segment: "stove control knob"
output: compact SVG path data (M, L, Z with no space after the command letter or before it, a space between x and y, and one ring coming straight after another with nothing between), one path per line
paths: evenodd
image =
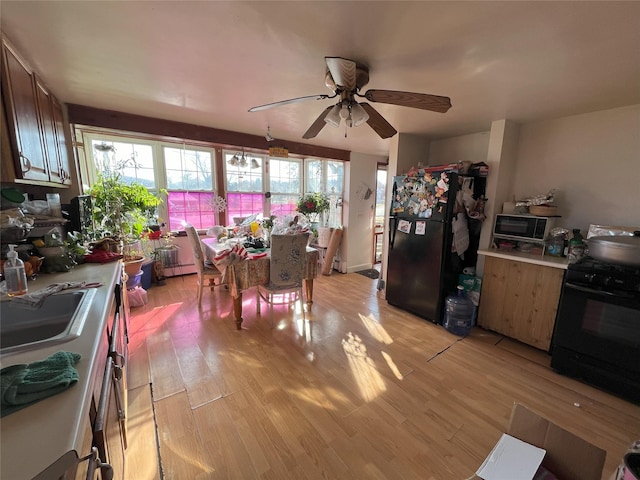
M614 282L612 277L608 276L603 278L602 285L607 286L609 286L613 284Z

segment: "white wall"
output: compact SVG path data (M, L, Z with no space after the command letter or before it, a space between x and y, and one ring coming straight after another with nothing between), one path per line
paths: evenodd
M429 165L436 165L450 163L455 163L461 161L469 161L473 163L486 161L488 148L489 144L490 132L486 131L457 137L431 141L429 153Z
M615 109L521 125L517 168L512 192L519 198L546 192L553 188L559 189L556 202L559 208L560 224L568 228L579 228L585 233L590 223L610 225L640 226L640 104Z

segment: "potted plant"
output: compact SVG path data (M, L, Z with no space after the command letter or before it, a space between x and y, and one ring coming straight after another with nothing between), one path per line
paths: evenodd
M113 168L109 162L103 162L102 170L98 175L98 179L87 192L92 198L92 211L93 229L90 233L94 241L106 238L112 238L124 255L125 264L130 261L136 263L139 271L145 258L140 244L131 242L139 242L142 234L148 230L149 219L153 218L156 213L157 208L162 202L161 198L148 190L144 185L136 182L127 182L123 179L122 171L133 159L127 159L116 163ZM106 145L98 151L115 153L113 147Z
M321 216L330 209L330 205L329 198L327 194L320 192L313 193L310 193L303 196L299 199L296 205L297 211L305 215L313 225L315 223L316 229Z

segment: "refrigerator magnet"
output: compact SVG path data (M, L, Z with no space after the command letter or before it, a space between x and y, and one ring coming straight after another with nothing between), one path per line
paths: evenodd
M424 221L418 221L416 222L415 233L417 235L424 235L426 230L426 222Z
M400 220L398 223L398 230L404 233L410 233L410 230L411 224L409 221L405 220Z

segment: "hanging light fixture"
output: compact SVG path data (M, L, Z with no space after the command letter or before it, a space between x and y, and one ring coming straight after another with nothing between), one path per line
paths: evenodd
M351 111L350 113L353 126L357 127L363 124L369 119L369 115L360 104L354 102L351 107Z
M325 117L324 119L326 123L334 127L338 127L343 119L347 127L353 127L361 125L369 119L369 116L362 106L355 102L342 101L334 106Z
M275 140L275 139L270 133L270 126L267 127L267 132L265 136L265 139L268 141L266 142L271 142Z
M239 161L239 166L244 168L245 167L246 167L248 163L246 159L244 149L242 152L242 155Z
M251 161L251 168L254 169L260 168L260 165L256 158L252 158Z
M341 110L340 104L336 104L329 112L325 117L324 121L328 124L334 127L338 128L341 120L340 114Z

